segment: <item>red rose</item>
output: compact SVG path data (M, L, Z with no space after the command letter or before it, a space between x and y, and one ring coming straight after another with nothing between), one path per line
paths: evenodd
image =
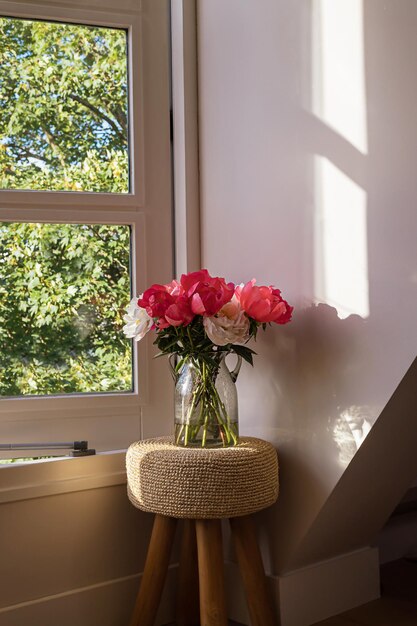
M218 312L225 304L231 300L234 292L234 284L225 282L224 278L216 277L211 277L207 270L204 269L199 271L190 273L182 276L180 281L186 295L191 301L191 309L194 314L212 316Z
M293 309L281 296L280 290L270 286L255 286L255 278L242 287L240 286L236 288L236 295L239 300L242 308L248 316L261 323L273 322L279 324L284 324L290 321Z

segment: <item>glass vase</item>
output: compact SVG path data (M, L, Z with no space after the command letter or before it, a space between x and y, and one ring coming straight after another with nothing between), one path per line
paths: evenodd
M238 403L236 387L235 383L241 366L241 357L237 357L238 361L234 370L230 371L227 366L224 352L213 358L206 359L196 356L181 359L176 357L178 361L175 365L172 358L170 362L174 373L175 387L175 443L180 446L205 448L235 446L238 440Z

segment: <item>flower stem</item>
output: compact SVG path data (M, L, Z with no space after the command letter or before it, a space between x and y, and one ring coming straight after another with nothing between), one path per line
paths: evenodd
M206 447L210 441L209 436L213 434L214 442L218 437L224 447L237 444L237 431L230 418L224 402L221 398L215 382L219 372L220 365L219 361L210 362L196 357L191 357L189 363L193 369L192 376L193 383L189 401L183 403L182 419L176 430L176 443L186 446L191 445L198 445L198 439L201 447ZM179 362L176 369L180 370L184 364Z
M182 433L184 429L184 424L181 424L181 426L179 432L176 436L176 440L175 441L176 445L178 445L181 438Z

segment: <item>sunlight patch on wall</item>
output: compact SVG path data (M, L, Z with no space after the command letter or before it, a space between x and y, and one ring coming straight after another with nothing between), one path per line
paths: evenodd
M365 83L363 21L363 0L313 0L314 32L314 69L313 76L315 88L313 110L318 117L364 154L367 152L366 96Z
M367 241L366 192L325 158L317 155L315 162L316 213L315 254L315 291L316 301L325 303L336 308L340 318L345 318L353 313L365 318L369 316L369 299Z
M376 419L376 412L375 407L365 406L358 406L352 405L341 412L333 427L333 438L339 453L339 462L344 468L348 465L370 431Z

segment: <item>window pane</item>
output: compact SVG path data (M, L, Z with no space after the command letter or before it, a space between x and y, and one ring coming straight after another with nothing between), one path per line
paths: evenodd
M0 223L0 396L42 395L93 392L132 391L132 365L131 342L125 339L121 331L124 311L130 292L130 227L118 225L89 225L10 223Z
M126 193L129 189L128 161L127 50L127 35L126 30L0 17L0 188L7 189L107 192Z

